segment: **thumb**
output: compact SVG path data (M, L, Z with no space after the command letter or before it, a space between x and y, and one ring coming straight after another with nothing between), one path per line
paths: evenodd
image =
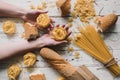
M49 11L38 10L37 9L37 14L49 13L47 12Z
M63 43L67 43L69 41L64 40L59 42L60 44Z

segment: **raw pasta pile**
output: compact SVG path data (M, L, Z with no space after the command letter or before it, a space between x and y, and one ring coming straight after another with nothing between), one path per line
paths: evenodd
M96 15L94 7L94 0L77 0L77 1L74 6L73 16L78 16L82 22L84 22L89 23L90 19L94 17Z

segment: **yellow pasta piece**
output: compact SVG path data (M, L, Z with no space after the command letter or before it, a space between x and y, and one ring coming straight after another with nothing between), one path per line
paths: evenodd
M69 52L73 51L74 50L73 47L68 47L67 50Z
M37 22L40 28L45 28L49 27L50 23L50 17L46 14L40 14L37 18Z
M19 75L21 71L21 68L17 65L13 64L15 65L10 66L8 70L8 77L13 80L17 80L16 79Z
M89 23L90 19L94 17L96 15L94 7L94 0L77 0L77 1L74 6L74 11L72 12L72 16L76 18L77 15L83 23L84 22Z
M59 41L60 40L64 40L66 38L67 34L66 30L62 27L58 27L54 28L51 32L51 35L54 39Z
M3 23L3 29L4 33L9 34L9 35L14 34L16 30L16 26L14 22L12 21L7 21Z
M75 58L78 59L79 59L79 52L75 52L74 55Z
M35 63L37 58L35 54L30 52L24 55L24 64L28 67L33 66Z

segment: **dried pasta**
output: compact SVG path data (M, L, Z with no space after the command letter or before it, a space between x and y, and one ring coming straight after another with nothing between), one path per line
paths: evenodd
M67 31L62 27L56 27L50 32L52 33L50 33L53 38L58 41L63 40L65 39L67 35Z
M21 70L19 66L14 64L15 65L10 66L8 70L8 77L13 80L17 80L16 79L19 75L21 71Z
M96 15L94 7L94 0L77 0L76 4L75 2L74 10L72 14L73 17L79 16L80 20L83 22L89 23L90 19L94 17Z
M28 67L33 66L36 61L37 57L36 59L36 55L30 52L24 55L24 64Z
M106 68L108 68L111 73L115 76L116 76L120 75L120 68L115 60L111 54L109 50L100 36L94 28L93 26L87 26L85 27L80 27L79 29L81 34L76 35L75 40L74 38L74 43L79 47L83 49L89 53L87 54L89 54L96 59L102 63L103 63Z
M45 28L49 27L51 20L50 22L50 17L46 14L40 14L37 18L37 24L38 24L40 28Z
M16 30L16 26L14 22L13 21L9 21L9 20L3 23L3 29L4 33L9 34L9 35L14 34Z

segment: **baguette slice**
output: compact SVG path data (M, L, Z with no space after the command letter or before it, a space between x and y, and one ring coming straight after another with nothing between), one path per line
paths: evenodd
M38 72L36 73L37 72L33 73L29 76L30 80L46 80L46 79L44 74L40 72L39 74Z

